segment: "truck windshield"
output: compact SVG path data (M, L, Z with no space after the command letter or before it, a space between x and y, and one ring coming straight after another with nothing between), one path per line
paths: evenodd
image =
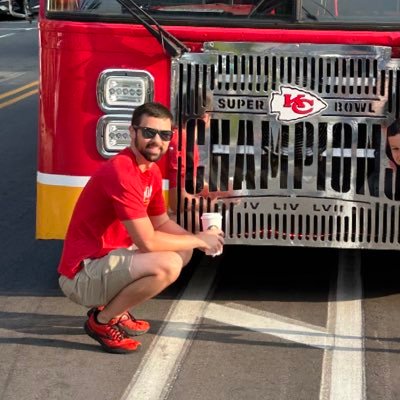
M216 1L204 0L200 1L190 0L137 0L136 3L145 11L164 25L217 26L239 26L258 27L272 25L276 27L277 23L304 25L310 24L315 25L339 24L351 27L358 24L375 26L381 29L394 24L400 25L400 0L256 0L220 0ZM70 19L85 19L131 21L131 18L124 8L115 0L48 0L47 7L48 16L54 18L58 16Z

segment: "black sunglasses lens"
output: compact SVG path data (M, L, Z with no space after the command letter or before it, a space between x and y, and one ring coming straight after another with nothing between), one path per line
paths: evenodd
M171 140L173 133L172 131L168 130L162 130L164 131L159 131L160 136L162 140L167 141Z
M142 131L143 137L147 139L151 139L155 137L158 132L156 129L154 129L146 127L141 127Z

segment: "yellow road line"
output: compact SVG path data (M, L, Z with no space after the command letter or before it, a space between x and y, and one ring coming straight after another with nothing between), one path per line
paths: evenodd
M34 94L38 93L38 89L34 89L21 95L11 99L2 103L0 103L0 109L15 103Z
M5 99L3 98L9 97L15 94L25 90L31 87L38 85L39 81L36 80L28 84L13 90L0 94L0 99Z

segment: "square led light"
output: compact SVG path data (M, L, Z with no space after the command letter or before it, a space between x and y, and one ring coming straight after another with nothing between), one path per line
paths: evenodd
M97 125L96 136L97 149L103 157L110 157L130 145L130 133L129 135L130 117L127 115L107 115L100 118Z
M99 107L105 112L121 110L131 110L153 99L153 79L146 71L130 70L106 70L101 73L98 80L97 89L97 94Z
M130 123L126 124L115 122L113 122L108 124L105 128L104 142L106 150L118 151L126 147L130 144L130 139L128 127Z
M145 101L146 87L146 83L144 79L139 77L111 77L106 80L104 92L105 90L106 103L110 106L124 106L129 105L133 107L143 104Z

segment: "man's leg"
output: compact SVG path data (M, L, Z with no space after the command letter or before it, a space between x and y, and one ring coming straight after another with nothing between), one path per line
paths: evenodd
M191 251L186 252L180 252L142 253L138 252L133 255L130 267L129 269L133 282L129 284L116 295L97 315L97 320L101 323L105 323L129 309L155 296L175 281L179 276L183 267L189 262L192 255Z

